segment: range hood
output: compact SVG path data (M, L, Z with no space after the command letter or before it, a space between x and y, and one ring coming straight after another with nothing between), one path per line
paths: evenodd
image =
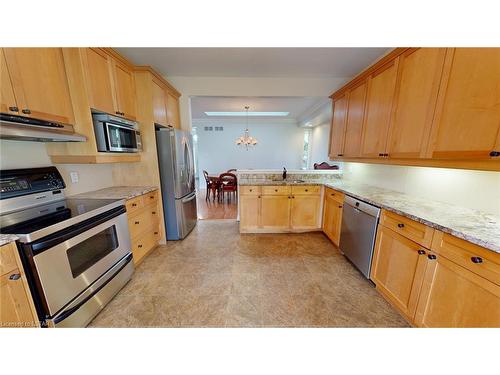
M32 141L43 142L83 142L87 140L85 136L75 133L72 125L65 124L20 116L0 113L0 139Z

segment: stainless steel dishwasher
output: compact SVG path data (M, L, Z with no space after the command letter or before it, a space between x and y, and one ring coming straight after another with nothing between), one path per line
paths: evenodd
M371 262L372 258L377 228L380 212L380 208L346 195L344 200L339 248L344 254L361 272L366 278L370 277Z

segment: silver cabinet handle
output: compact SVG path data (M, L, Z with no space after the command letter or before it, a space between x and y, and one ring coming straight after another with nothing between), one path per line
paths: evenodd
M9 276L9 280L17 280L21 278L21 275L19 274L13 274Z

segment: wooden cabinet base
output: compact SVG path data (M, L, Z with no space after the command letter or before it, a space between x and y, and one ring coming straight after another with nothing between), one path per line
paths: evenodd
M129 155L119 155L121 156L113 155L50 155L51 161L55 164L92 164L115 163L121 163L140 162L141 158L140 154L133 154Z

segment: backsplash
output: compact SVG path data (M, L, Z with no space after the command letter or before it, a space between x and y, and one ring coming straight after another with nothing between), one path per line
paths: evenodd
M363 163L347 163L343 164L343 179L400 192L413 196L446 203L477 210L490 214L500 215L500 172L437 168L382 165Z

